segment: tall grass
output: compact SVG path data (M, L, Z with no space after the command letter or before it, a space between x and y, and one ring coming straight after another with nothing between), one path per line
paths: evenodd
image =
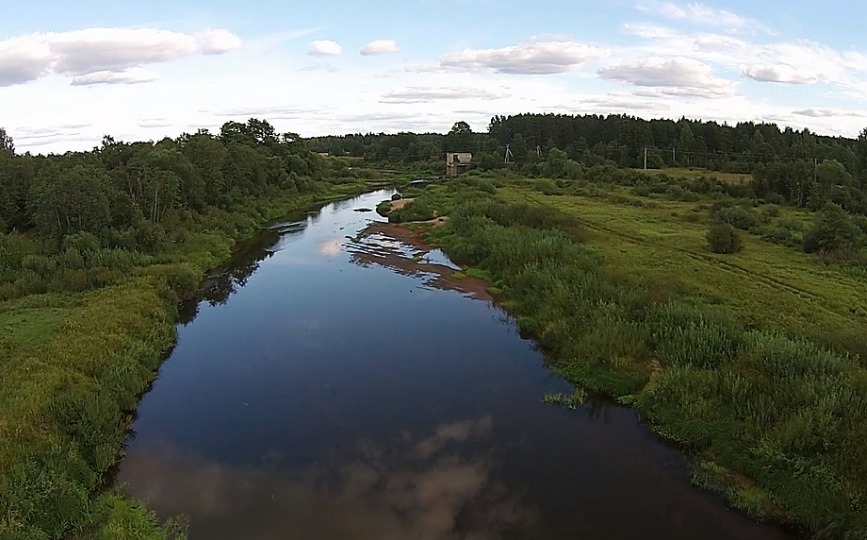
M805 340L742 326L731 314L712 306L697 305L672 295L661 295L636 275L625 278L608 272L600 255L581 241L587 236L576 219L544 205L507 204L490 197L458 205L447 224L429 234L457 262L486 270L503 293L504 305L514 313L521 330L536 339L558 371L582 388L613 395L635 405L661 435L680 443L702 458L705 473L726 470L733 502L761 515L772 515L829 537L867 538L867 372L854 357L837 354Z

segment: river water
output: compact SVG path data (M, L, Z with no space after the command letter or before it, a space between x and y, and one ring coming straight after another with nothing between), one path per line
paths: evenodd
M456 284L441 278L451 264L441 252L423 252L382 231L359 239L359 232L381 218L369 210L392 192L380 191L324 207L274 226L242 246L232 263L210 277L202 302L187 309L177 345L141 405L117 479L161 516L188 515L191 540L376 539L440 540L445 539L788 539L779 528L758 524L689 484L685 464L677 452L650 435L631 410L600 403L573 410L541 403L545 392L571 393L571 387L547 369L542 355L519 335L512 320L475 289L471 280Z

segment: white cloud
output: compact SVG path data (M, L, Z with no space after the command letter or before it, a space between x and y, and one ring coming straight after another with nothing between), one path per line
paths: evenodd
M440 65L445 68L452 68L468 70L492 70L499 73L510 74L529 74L529 75L566 73L584 66L594 60L604 57L608 52L604 49L576 42L568 41L564 42L532 42L496 49L469 49L445 55L441 60Z
M633 94L613 93L608 95L591 97L580 100L579 109L584 112L588 112L588 105L590 111L595 112L599 111L603 114L607 114L611 111L653 111L657 112L666 111L669 109L668 105L658 100L646 100L636 99Z
M329 40L317 40L308 44L308 54L315 56L338 56L342 54L342 47L336 42Z
M157 79L156 74L142 68L131 68L120 71L98 71L74 77L71 83L74 86L85 86L105 84L137 84L151 82Z
M849 117L862 118L867 117L867 113L864 112L825 108L810 108L802 110L794 111L793 115L803 116L813 118L822 118Z
M111 82L126 84L153 80L152 74L145 77L139 67L146 65L167 62L198 54L208 55L225 53L241 46L241 40L226 30L210 30L196 34L186 34L151 28L134 29L112 28L92 28L62 33L35 33L0 41L0 87L29 82L52 73L75 77L72 84L95 84L89 81Z
M361 55L367 56L376 55L384 55L399 52L400 48L396 42L392 40L378 40L368 43L361 51Z
M641 87L655 88L654 92L643 92L637 95L648 97L660 95L699 97L713 99L735 95L736 88L733 82L715 77L711 65L686 57L670 58L651 57L635 61L608 66L599 70L599 75L604 79L623 82Z
M649 14L656 15L672 20L680 21L702 26L723 27L730 31L753 32L760 30L766 33L772 33L769 29L752 19L740 16L730 11L714 8L697 2L693 2L682 5L670 1L642 0L636 5L636 9Z
M401 90L390 92L384 95L380 102L385 103L397 104L426 103L442 100L453 100L470 99L491 100L502 99L509 96L505 94L500 94L487 90L474 88L460 87L412 87Z
M754 80L761 82L768 82L794 84L813 84L821 81L823 76L819 73L804 73L799 71L791 66L781 64L776 65L756 65L748 67L743 71L744 75Z

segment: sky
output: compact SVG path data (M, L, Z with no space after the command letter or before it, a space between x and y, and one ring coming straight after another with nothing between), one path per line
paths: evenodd
M254 117L269 120L281 132L293 131L303 136L398 131L445 132L459 119L484 132L492 116L525 113L626 114L647 118L698 118L720 122L765 121L830 135L856 136L867 124L867 14L859 0L742 0L691 2L661 0L366 0L324 0L317 2L290 0L152 0L132 3L115 0L1 0L15 6L0 15L0 121L20 152L46 153L91 149L107 134L118 140L157 140L202 128L217 131L224 122Z

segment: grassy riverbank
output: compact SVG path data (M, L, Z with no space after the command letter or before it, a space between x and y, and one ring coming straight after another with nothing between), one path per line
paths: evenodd
M180 535L184 529L174 522L161 525L139 504L105 488L111 472L122 455L123 443L137 403L175 339L178 300L193 297L204 272L230 257L235 244L272 220L316 203L345 198L370 188L368 184L322 184L322 188L308 195L291 194L248 201L229 210L214 209L183 224L184 235L161 253L115 270L106 284L79 292L63 291L28 295L0 303L0 368L4 380L0 392L0 538L42 539L64 537L110 539L160 539ZM19 237L17 246L27 245L25 237ZM88 271L100 272L88 264Z
M637 408L658 434L683 446L694 459L694 479L698 484L724 492L733 504L755 515L784 521L831 538L863 538L867 533L867 337L864 332L867 280L857 266L827 262L816 256L763 239L760 230L744 235L745 251L727 257L708 252L705 239L712 203L727 199L724 195L671 198L665 196L641 197L619 186L471 177L411 194L422 206L451 216L448 224L429 231L429 241L441 245L456 262L484 270L521 328L547 352L554 368L581 388L612 395ZM817 218L814 214L785 208L769 212L764 228L773 228L781 221L803 221L806 228Z

